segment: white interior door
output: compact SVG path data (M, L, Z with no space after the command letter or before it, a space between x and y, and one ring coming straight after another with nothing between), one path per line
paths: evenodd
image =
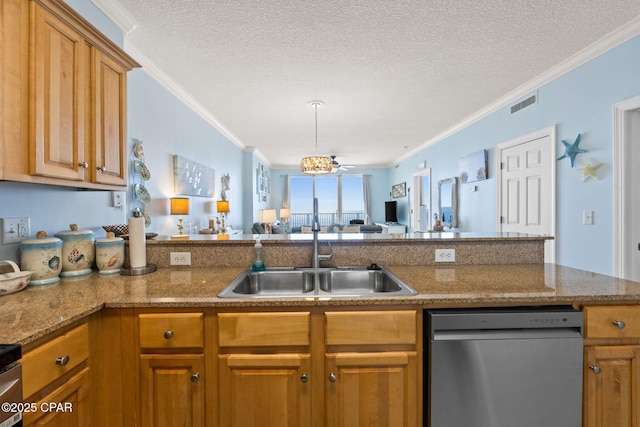
M551 127L514 139L497 146L499 164L498 171L498 198L499 208L498 230L502 232L516 232L540 235L555 235L555 158L554 154L555 128ZM552 240L545 243L545 262L555 262L555 246Z

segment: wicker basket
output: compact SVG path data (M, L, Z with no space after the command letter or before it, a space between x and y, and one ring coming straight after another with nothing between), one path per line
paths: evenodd
M116 236L124 234L128 234L128 225L126 224L121 224L119 225L115 225L103 226L103 229L107 232L113 232Z

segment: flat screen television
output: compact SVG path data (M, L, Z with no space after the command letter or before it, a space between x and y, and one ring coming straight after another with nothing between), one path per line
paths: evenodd
M385 223L396 223L398 222L397 215L397 201L388 201L386 202L385 203Z

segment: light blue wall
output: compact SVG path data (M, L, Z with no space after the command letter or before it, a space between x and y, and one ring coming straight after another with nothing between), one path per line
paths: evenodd
M398 167L391 169L390 183L406 181L411 182L417 164L425 160L432 169L433 182L453 176L459 176L458 163L460 157L481 149L489 150L489 180L461 185L459 201L461 231L495 231L497 214L495 168L495 145L552 125L557 125L557 157L565 151L559 140L565 139L572 142L580 132L584 135L580 147L590 152L577 156L576 167L572 169L567 158L557 162L556 263L606 274L613 274L613 251L612 110L613 104L640 94L640 35L538 89L539 100L537 105L510 116L506 107L461 130L400 163ZM598 179L582 182L580 173L576 170L588 158L604 164L597 172ZM594 210L595 225L582 225L583 210ZM470 192L470 185L478 185L478 192Z

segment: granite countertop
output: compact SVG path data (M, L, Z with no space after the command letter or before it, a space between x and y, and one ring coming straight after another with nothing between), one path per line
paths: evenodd
M219 299L216 295L245 269L241 268L167 268L142 276L100 275L96 273L78 278L63 278L57 285L31 286L20 292L0 297L0 343L20 343L25 344L105 308L204 307L239 307L311 306L415 304L430 307L559 304L582 303L607 303L611 302L636 303L640 298L640 283L633 282L552 264L528 264L520 265L389 266L385 266L419 292L417 296L380 298L362 297L254 299Z

